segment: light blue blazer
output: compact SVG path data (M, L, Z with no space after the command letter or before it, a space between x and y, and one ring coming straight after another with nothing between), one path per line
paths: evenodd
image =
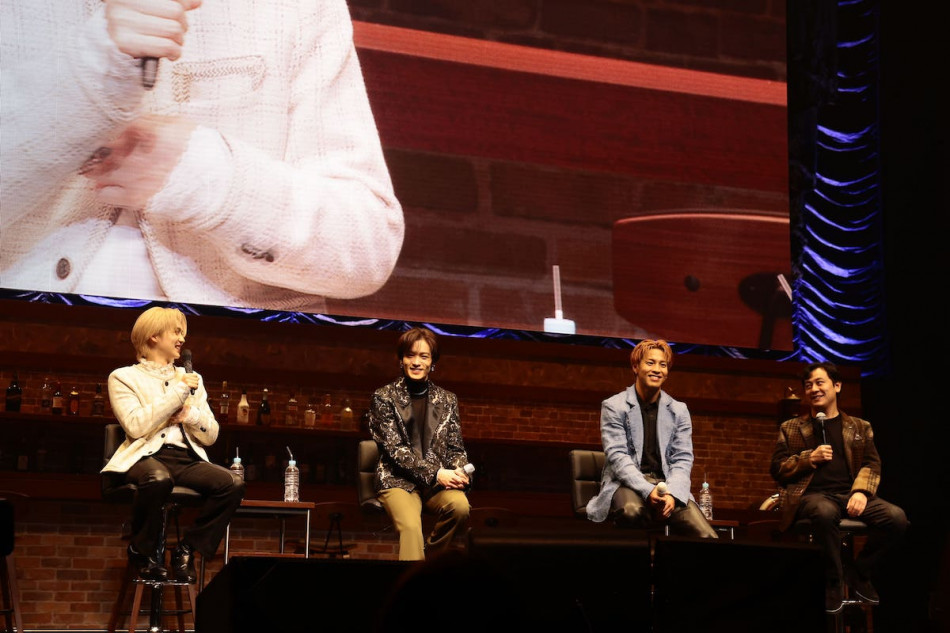
M621 485L635 491L645 500L655 486L646 480L640 470L644 440L642 410L638 402L635 387L630 385L626 390L603 401L601 413L601 436L606 457L600 492L587 503L588 519L597 522L605 520L610 510L613 495ZM691 419L686 405L661 390L657 413L657 439L663 472L669 491L683 505L693 498L690 491L690 476L694 458L691 436L692 432Z

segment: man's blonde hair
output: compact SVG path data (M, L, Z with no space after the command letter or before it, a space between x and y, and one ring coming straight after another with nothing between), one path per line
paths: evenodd
M667 367L671 369L673 362L673 353L671 348L665 340L659 339L658 340L644 339L632 350L630 357L631 367L636 369L648 350L659 349L664 355L667 362Z
M131 331L131 341L136 351L137 358L146 358L150 349L149 340L154 336L159 336L166 332L175 330L180 327L183 335L187 333L187 323L185 315L179 310L175 308L154 307L144 311L136 320Z

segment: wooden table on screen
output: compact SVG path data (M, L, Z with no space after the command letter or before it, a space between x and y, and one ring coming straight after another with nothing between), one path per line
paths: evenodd
M280 520L279 556L309 558L310 550L310 522L311 512L316 505L312 502L293 502L244 499L232 518L232 523L236 517L272 517ZM304 535L304 551L302 555L297 553L287 554L285 548L286 521L287 517L301 517L305 520ZM230 552L230 522L226 530L225 540L224 563L227 564L230 556L271 556L275 554L262 552Z

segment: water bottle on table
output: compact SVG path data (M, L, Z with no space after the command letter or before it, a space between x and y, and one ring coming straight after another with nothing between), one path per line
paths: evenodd
M296 461L290 451L289 447L286 447L290 456L284 477L284 502L299 502L299 478L300 476Z
M712 495L709 484L704 481L699 494L699 500L698 504L705 518L710 521L713 520L713 502Z

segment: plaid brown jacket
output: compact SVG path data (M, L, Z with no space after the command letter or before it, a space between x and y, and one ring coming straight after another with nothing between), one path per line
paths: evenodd
M773 453L770 470L772 476L784 489L783 515L780 524L782 530L787 529L792 523L803 494L811 481L816 469L809 460L810 454L820 443L814 434L812 420L808 415L787 420L781 424L777 441ZM873 438L873 431L870 423L863 419L849 416L841 411L842 431L847 462L852 481L851 492L862 491L870 498L877 493L881 473L881 463Z

